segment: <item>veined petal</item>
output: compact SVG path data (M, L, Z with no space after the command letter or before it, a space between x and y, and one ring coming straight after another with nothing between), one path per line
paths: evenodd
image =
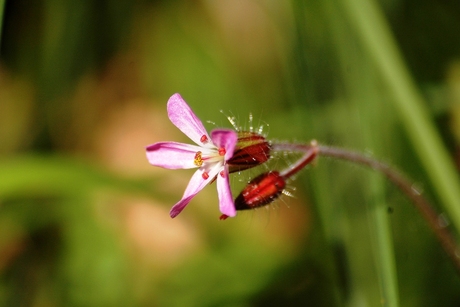
M176 93L168 99L167 107L168 115L171 122L193 141L199 145L204 145L207 143L202 141L202 137L205 136L207 141L209 140L209 136L201 121L199 119L180 95Z
M147 158L150 164L161 167L169 169L183 169L196 168L197 166L194 162L196 153L202 150L202 148L198 146L181 143L171 142L159 142L146 147L146 152Z
M226 151L225 156L225 161L229 160L233 155L234 151L237 141L238 137L236 132L232 130L228 129L217 129L212 131L211 132L211 138L213 142L216 146L220 148L221 147L225 148Z
M190 181L186 189L182 198L179 202L174 205L170 211L170 216L173 218L177 216L188 204L195 195L204 188L207 184L211 182L215 175L215 171L212 171L208 174L210 175L208 179L203 179L203 174L205 170L200 168L195 172Z
M223 170L217 176L217 185L219 201L219 206L221 213L222 213L230 217L234 217L236 215L236 211L231 191L228 177L229 175L227 166L225 166Z

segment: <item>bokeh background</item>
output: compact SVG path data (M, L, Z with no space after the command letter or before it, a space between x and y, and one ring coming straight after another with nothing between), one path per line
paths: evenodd
M2 1L0 72L0 306L438 306L460 306L460 278L424 220L404 195L381 175L350 163L321 158L289 184L288 191L292 194L263 209L239 213L237 217L220 222L215 187L206 187L176 219L169 218L168 210L179 199L193 171L185 170L168 171L150 166L145 157L144 146L163 140L188 141L167 119L166 101L174 93L179 92L208 127L232 127L226 117L234 117L239 126L248 128L250 112L255 127L261 126L270 140L305 142L315 139L320 143L354 149L394 165L414 179L414 188L433 201L441 219L457 234L460 208L458 174L460 131L460 6L458 1L398 0L277 1L261 0L130 1L126 0L80 1L38 0ZM270 167L292 163L295 158L289 153L277 157ZM234 174L235 187L256 174Z

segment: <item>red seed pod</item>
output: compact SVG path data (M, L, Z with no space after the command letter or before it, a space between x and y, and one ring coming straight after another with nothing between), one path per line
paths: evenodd
M238 132L238 140L232 158L227 161L229 168L230 173L245 170L265 163L270 157L271 144L261 135L257 133L245 131L246 132Z
M235 206L236 210L248 210L267 205L277 199L284 189L286 185L285 179L276 171L272 171L260 175L251 181L243 190L238 196L235 200Z

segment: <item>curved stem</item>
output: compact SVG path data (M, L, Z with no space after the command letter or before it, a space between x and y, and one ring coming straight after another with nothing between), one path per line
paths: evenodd
M314 160L318 153L318 147L316 141L312 141L310 145L306 146L300 145L300 151L305 152L305 153L297 162L290 166L286 169L280 172L280 176L286 179L294 175L301 170L307 165ZM283 149L284 145L289 148L296 144L278 144L274 144L272 149L277 150L287 150ZM288 149L292 151L292 148Z
M460 232L460 182L458 173L442 139L434 124L432 116L427 109L427 104L418 91L398 48L384 15L383 10L379 9L380 4L374 0L340 0L344 16L350 21L350 25L354 28L357 38L372 60L375 71L381 75L381 80L391 96L389 101L395 103L395 111L399 114L401 123L404 127L432 183L433 189L438 195L442 205L450 215L452 226L456 228L456 232Z
M415 207L426 221L435 234L441 245L451 259L457 270L460 274L460 254L458 246L454 237L447 227L446 223L439 215L425 197L418 190L414 188L414 184L401 173L389 165L357 152L336 147L319 145L314 141L310 144L293 144L285 143L272 145L274 151L289 151L304 152L305 154L298 162L285 171L281 172L286 178L298 172L306 165L313 160L316 155L336 158L364 165L382 173L410 198Z

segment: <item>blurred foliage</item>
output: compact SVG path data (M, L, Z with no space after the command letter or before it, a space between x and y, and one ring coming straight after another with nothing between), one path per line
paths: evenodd
M215 187L204 189L181 215L171 221L167 211L180 197L192 172L159 170L148 165L143 147L161 140L188 141L167 119L165 104L172 93L180 92L209 129L218 126L232 127L225 116L235 117L238 124L248 129L250 111L256 127L263 126L270 140L311 141L356 149L399 167L416 181L416 187L432 200L457 233L455 205L442 191L450 191L431 168L448 167L456 175L459 160L460 127L460 41L456 32L460 27L460 7L456 1L371 0L325 1L204 0L200 1L95 1L17 0L4 3L0 56L0 287L0 306L418 306L460 306L460 278L421 216L400 191L373 172L351 164L321 158L288 185L295 198L286 197L271 206L220 222ZM421 123L416 113L403 116L395 85L405 94L413 89L390 82L387 77L400 71L407 75L421 98L414 105L429 111L425 129L443 141L437 144L428 135L419 142L410 129L410 121ZM375 36L381 54L395 54L405 60L397 63L378 61L363 36L383 24L394 41ZM356 16L375 8L381 20L370 15L362 25L352 14L352 5L362 5ZM436 163L426 162L425 145L441 152ZM234 176L235 185L248 179L245 174ZM384 67L397 67L384 74ZM279 156L289 164L290 156Z

